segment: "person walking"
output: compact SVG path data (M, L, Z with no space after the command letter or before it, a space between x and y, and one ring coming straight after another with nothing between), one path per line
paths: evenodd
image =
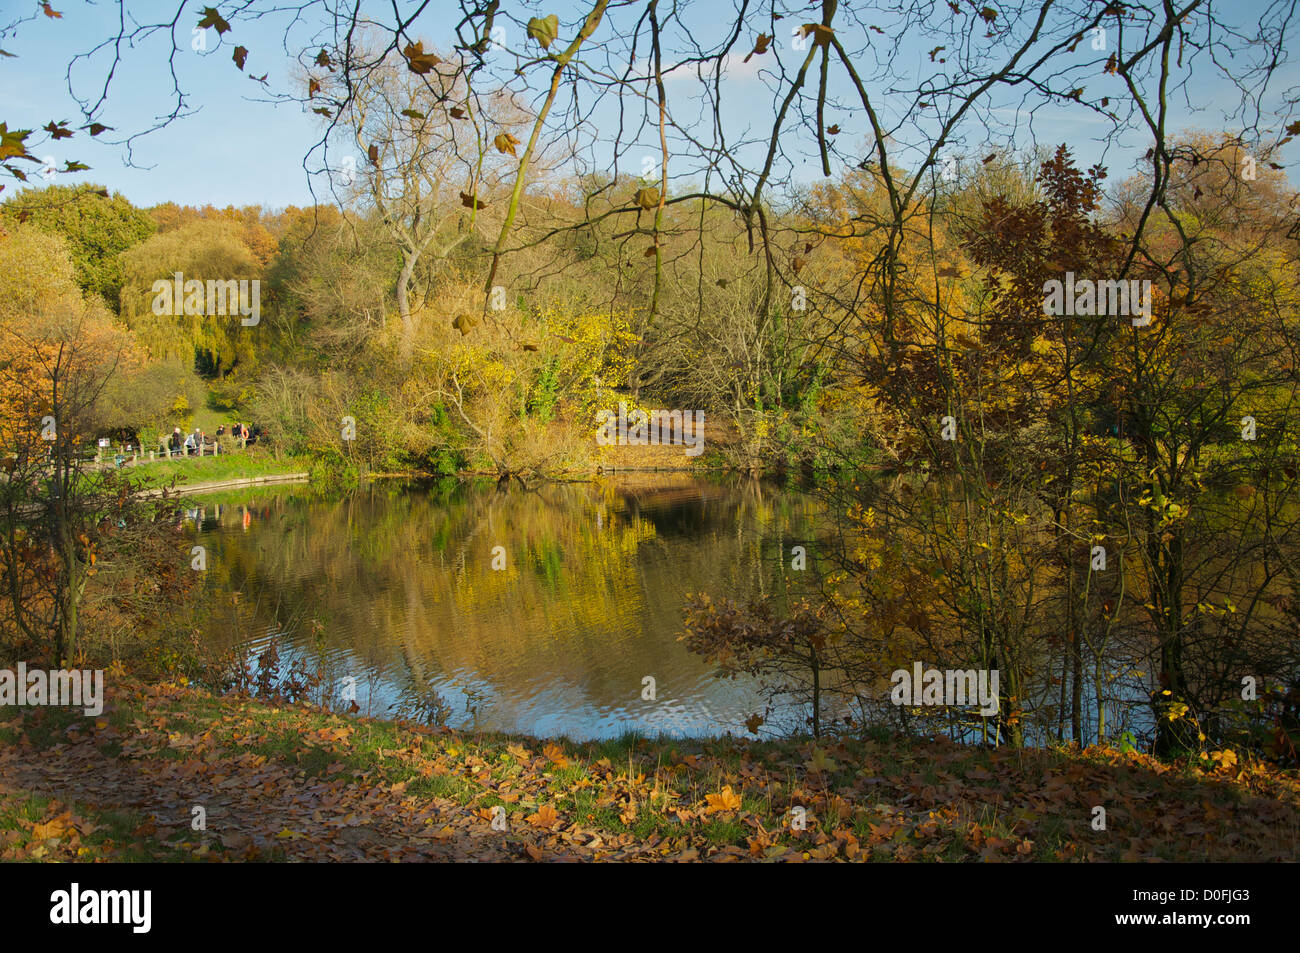
M187 455L193 455L197 453L197 451L195 439L197 430L186 435L184 439L184 447Z
M168 453L169 457L173 455L181 453L183 446L183 438L179 427L174 427L173 431L168 440Z

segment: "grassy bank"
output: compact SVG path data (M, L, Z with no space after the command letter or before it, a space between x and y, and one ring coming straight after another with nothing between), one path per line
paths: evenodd
M110 704L98 719L59 708L0 709L0 859L75 860L352 860L842 860L1294 860L1300 858L1300 784L1295 773L1222 759L1206 765L1163 764L1145 756L1096 747L1082 752L982 750L942 742L883 736L816 746L806 742L656 741L634 738L584 744L476 734L339 715L315 709L220 697L181 684L148 685L108 675ZM1093 830L1096 806L1106 807L1106 830ZM194 830L195 807L206 811L206 830Z
M214 456L177 458L139 465L136 475L145 479L149 488L169 485L174 478L179 486L196 485L259 477L275 476L308 471L312 466L312 461L304 458L287 457L276 458L269 455L246 453L231 453Z

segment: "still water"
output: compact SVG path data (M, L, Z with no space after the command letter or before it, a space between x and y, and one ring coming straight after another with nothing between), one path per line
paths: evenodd
M801 494L749 481L706 482L684 476L631 476L499 491L494 484L379 482L343 497L323 498L306 486L196 498L196 540L208 550L206 644L213 649L258 653L274 640L282 657L325 671L332 686L352 677L360 710L371 715L420 717L421 706L441 701L447 724L576 739L616 736L628 730L682 737L744 732L743 719L764 707L754 684L713 678L711 667L679 643L687 594L782 601L815 573L791 571L791 545L808 545L817 507ZM648 678L654 679L655 700L646 700Z

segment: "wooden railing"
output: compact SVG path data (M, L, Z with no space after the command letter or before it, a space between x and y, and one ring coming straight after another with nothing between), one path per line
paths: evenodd
M193 457L215 456L231 452L230 445L223 449L220 440L213 438L210 443L206 442L194 448L195 452L191 453L189 448L183 447L174 451L161 443L156 450L145 450L141 448L125 449L114 451L96 448L92 452L93 463L98 466L135 466L166 459ZM241 439L234 442L242 448L247 445Z

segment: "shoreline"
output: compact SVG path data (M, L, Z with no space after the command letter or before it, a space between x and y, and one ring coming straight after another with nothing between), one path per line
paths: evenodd
M1300 774L1257 762L1229 768L1212 762L1176 765L1110 747L993 749L879 731L824 739L652 739L636 736L591 742L478 732L344 714L304 702L214 694L182 678L154 683L117 675L100 719L62 708L0 708L0 860L335 861L824 861L1296 861L1300 855ZM1090 824L1100 792L1114 809L1112 836L1097 833ZM219 791L196 797L194 778L225 778ZM192 804L212 811L207 829L191 827Z
M243 487L282 484L297 484L310 482L310 474L306 472L267 475L199 484L178 484L174 487L156 488L138 491L135 495L141 498L157 497L169 493L176 496L218 491Z

